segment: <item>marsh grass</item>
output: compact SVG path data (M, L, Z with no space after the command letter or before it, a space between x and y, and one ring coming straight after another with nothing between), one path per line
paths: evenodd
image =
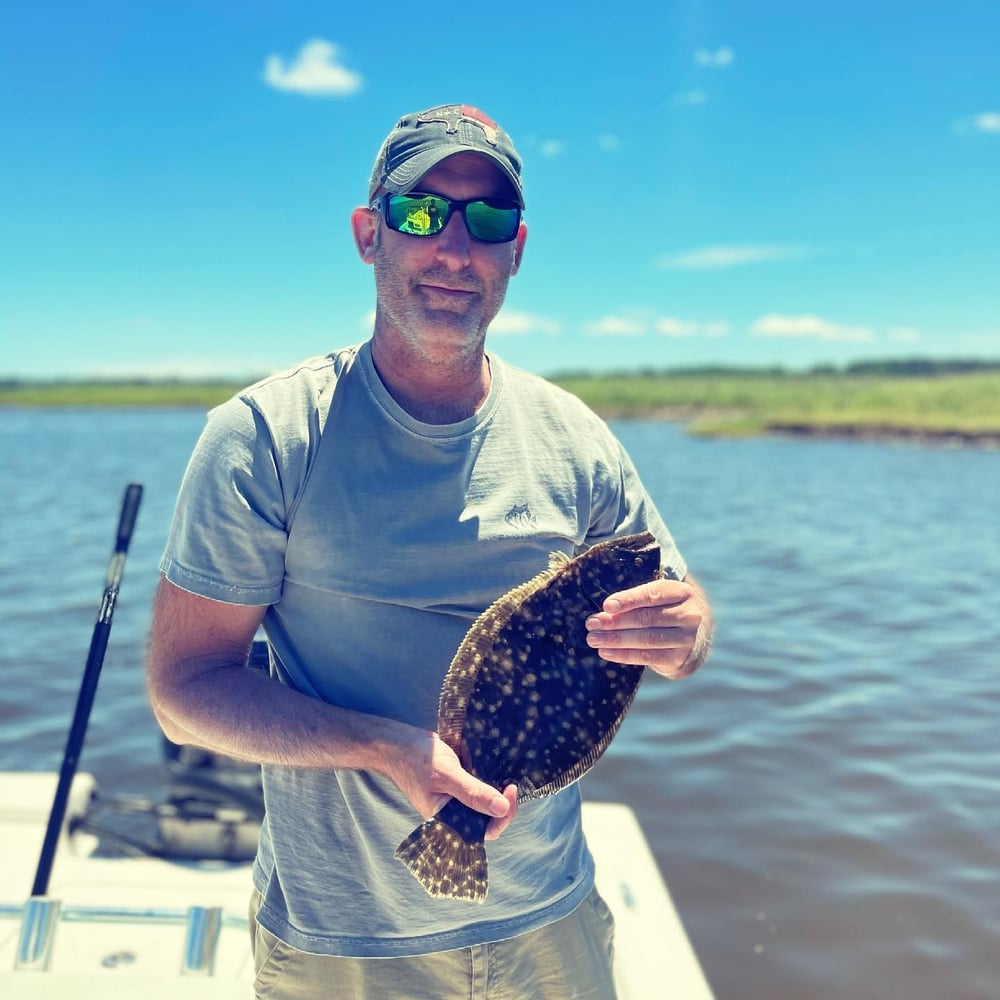
M993 369L933 374L892 374L838 372L720 371L556 376L552 380L582 398L593 409L608 418L683 418L694 433L739 435L781 430L809 433L953 434L1000 439L1000 370ZM11 381L0 383L0 405L32 407L210 407L226 400L248 381L126 380L49 382Z
M1000 434L1000 371L925 376L886 376L839 374L729 373L567 377L555 380L606 416L626 417L654 415L681 417L691 421L691 430L702 433L755 433L766 430L795 428L835 431L868 428L882 432Z
M253 380L233 382L221 380L202 381L194 380L122 380L65 381L11 381L0 383L0 406L82 408L97 407L194 407L208 408L224 401Z

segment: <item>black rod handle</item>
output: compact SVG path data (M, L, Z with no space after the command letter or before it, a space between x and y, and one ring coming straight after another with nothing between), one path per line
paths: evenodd
M124 494L114 550L109 564L106 584L92 638L71 726L68 735L53 802L31 892L32 896L46 896L59 837L65 815L70 790L83 744L106 650L119 587L123 574L125 557L130 543L142 494L142 485L130 483Z

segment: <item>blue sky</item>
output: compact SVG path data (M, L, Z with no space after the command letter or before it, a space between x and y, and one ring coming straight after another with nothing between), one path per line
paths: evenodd
M508 128L525 161L528 238L524 264L490 333L489 345L509 361L538 372L678 367L701 364L805 366L883 357L1000 357L1000 4L995 0L718 2L437 4L425 15L408 4L192 2L0 0L0 376L257 374L364 339L371 330L372 272L357 259L347 223L351 209L363 200L375 150L399 114L453 101L478 105Z

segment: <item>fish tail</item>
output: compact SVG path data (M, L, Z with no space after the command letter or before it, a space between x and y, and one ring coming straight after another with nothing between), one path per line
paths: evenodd
M439 813L412 832L396 849L395 857L403 863L431 896L466 900L481 903L486 899L488 887L488 865L483 839L488 818L452 800Z

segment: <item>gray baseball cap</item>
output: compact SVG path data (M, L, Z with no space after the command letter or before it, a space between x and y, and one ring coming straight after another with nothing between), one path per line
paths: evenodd
M463 151L477 152L492 159L510 181L520 206L524 209L524 199L521 177L521 161L510 137L499 125L480 110L470 105L447 105L403 116L386 138L376 158L370 182L369 201L372 205L382 193L405 194L412 190L426 173L447 157Z

